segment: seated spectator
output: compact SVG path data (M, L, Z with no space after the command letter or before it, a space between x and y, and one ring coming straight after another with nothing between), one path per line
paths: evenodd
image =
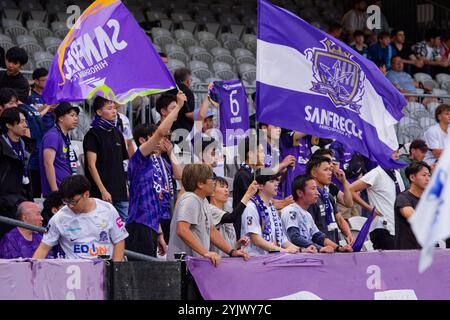
M76 154L72 146L68 133L77 126L79 108L67 102L61 102L56 108L54 112L56 117L56 125L46 133L42 140L40 152L40 169L42 192L45 198L51 191L57 191L62 180L66 177L77 173L77 168L79 164Z
M0 245L0 259L31 258L38 247L42 239L42 235L41 234L22 227L16 227L5 235L1 240ZM16 219L25 223L40 227L42 227L43 218L41 214L41 210L38 204L28 201L20 203L17 210Z
M43 208L41 213L43 218L43 226L47 226L50 219L64 206L63 201L58 191L54 191L56 192L51 192L44 201L43 204Z
M231 247L239 249L243 246L248 245L250 239L244 236L238 240L235 232L233 222L239 219L239 221L248 203L258 190L258 185L256 181L251 184L246 193L239 203L237 207L235 207L231 213L225 211L225 206L229 196L228 184L227 180L221 177L217 177L215 180L213 195L209 198L211 212L214 225ZM220 251L219 249L212 245L210 250L216 252L222 256L226 256L224 252Z
M409 165L416 162L420 162L424 160L427 152L428 151L428 147L424 140L418 139L412 141L409 147L409 154L404 154L399 157L399 160ZM405 176L405 171L406 167L399 169L406 189L410 188L409 187L409 181L406 175Z
M365 57L366 58L368 58L368 47L365 43L365 37L364 32L360 31L362 30L358 30L353 33L353 39L354 43L351 47L361 55Z
M404 250L421 249L421 248L414 234L408 221L411 216L415 213L415 209L423 193L430 182L431 170L430 166L424 162L420 161L410 164L405 170L405 174L409 181L410 186L408 190L401 193L397 196L395 203L395 249Z
M443 60L446 61L450 61L450 33L446 34L447 35L442 36L441 43L440 54Z
M231 257L244 257L246 260L249 256L241 250L237 250L230 246L212 222L213 221L209 204L206 197L213 195L214 185L214 175L211 167L205 164L189 164L184 167L182 178L182 184L186 192L180 196L175 207L174 214L172 219L168 252L167 259L173 260L176 253L184 252L189 256L202 256L210 259L214 266L218 266L221 259L220 255L215 252L210 251L211 243Z
M416 82L412 77L412 76L404 71L404 66L403 59L399 56L393 56L392 59L392 69L387 72L386 76L390 81L401 93L410 94L415 94L419 92L415 89L423 89L427 93L431 93L433 88L426 86L420 82Z
M292 193L295 203L288 206L281 211L281 218L283 229L291 243L301 248L306 248L314 253L351 252L352 250L350 245L343 246L338 245L325 236L326 235L318 229L311 215L307 210L312 205L316 203L319 195L316 183L313 177L307 176L297 176L292 183Z
M2 113L5 109L12 108L18 107L18 99L17 94L15 90L10 88L0 88L0 117Z
M418 58L422 60L425 65L422 71L434 76L438 73L443 72L445 67L446 69L449 65L449 61L442 58L440 54L440 48L441 42L440 38L441 34L438 29L428 29L425 33L425 40L422 41L413 46L413 50Z
M450 105L446 104L442 104L436 109L435 114L436 125L430 127L425 131L424 136L424 140L428 146L428 150L425 157L424 161L431 165L432 165L438 161L446 145L448 131L448 127L450 123Z
M412 66L414 66L418 69L422 69L424 65L424 62L416 56L412 50L410 45L405 44L405 34L404 30L400 29L394 29L391 34L392 40L391 46L395 49L397 55L401 57L403 62L405 65L405 71L410 74L412 74Z
M368 17L366 12L367 4L366 0L354 0L354 8L345 13L341 21L345 34L349 37L345 39L351 39L353 33L357 30L363 30L364 32L368 31L367 26L367 19Z
M251 200L248 204L242 215L241 222L241 234L250 237L250 245L243 250L252 256L258 256L267 254L270 252L284 252L291 253L306 252L306 250L293 245L287 238L283 230L279 215L274 205L273 200L277 193L278 187L278 179L276 175L257 175L256 180L259 186L259 191Z
M90 197L90 191L91 187L89 182L84 176L78 175L66 177L62 182L60 189L60 194L65 205L59 212L50 219L48 232L44 234L42 241L32 257L35 259L44 259L52 248L58 244L60 245L67 259L96 259L100 257L110 258L116 262L124 261L124 252L125 244L124 240L128 235L124 225L117 211L110 203ZM71 223L69 229L66 224L68 220Z
M28 99L30 88L28 81L23 75L20 71L23 67L28 61L28 56L25 50L21 48L16 46L9 49L6 53L6 71L0 71L0 88L9 88L14 89L17 93L19 99L22 103L26 103Z
M390 46L391 40L389 33L381 32L378 36L378 42L369 47L369 60L376 61L380 60L384 62L388 71L391 67L391 61L392 57L396 55L396 51L394 47Z
M33 199L27 166L28 161L31 150L28 149L23 139L27 132L26 118L24 112L16 108L8 108L0 115L0 126L2 134L0 138L0 215L13 218L17 209L17 205L20 201ZM0 224L0 238L5 233L13 228L4 224Z
M342 40L341 37L342 39L343 28L341 24L337 23L334 23L330 25L327 31L327 33L335 38L335 39Z

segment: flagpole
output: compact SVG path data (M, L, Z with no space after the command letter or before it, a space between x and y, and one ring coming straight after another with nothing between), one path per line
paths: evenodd
M256 172L258 161L258 121L256 115L256 110L255 113L255 148L255 152L256 156L255 161L256 161L254 170L253 171L254 180L256 180Z

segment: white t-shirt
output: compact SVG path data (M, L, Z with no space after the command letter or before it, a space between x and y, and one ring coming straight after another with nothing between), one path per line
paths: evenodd
M439 124L435 124L437 125L432 126L425 131L424 135L424 139L429 149L427 152L424 160L430 165L434 163L437 159L432 155L431 149L444 149L446 145L447 135L441 128Z
M241 227L241 236L250 236L250 234L254 234L262 236L262 228L259 220L259 215L256 206L251 200L247 205L247 206L242 215L241 220L242 220ZM244 248L243 248L249 255L254 256L258 256L268 254L268 252L261 248L257 246L250 240L250 245ZM274 216L278 223L281 227L281 220L278 215L276 211L269 214L271 226L271 237L275 242L276 236L274 224ZM288 241L283 231L283 238L281 246Z
M361 180L370 186L367 190L370 204L376 207L379 212L383 213L383 217L376 216L371 225L370 232L376 229L387 229L391 235L395 236L395 229L394 206L396 198L396 190L394 181L389 176L379 165L361 178ZM395 170L395 174L399 185L400 190L402 193L405 189L404 183L398 170ZM383 224L383 221L387 221L387 225Z
M67 205L62 208L50 219L48 233L44 234L42 241L45 244L53 247L59 243L65 254L67 259L94 259L99 255L108 255L112 258L113 250L113 245L128 237L128 233L116 209L111 204L95 198L96 205L95 209L88 213L75 214Z
M283 227L283 230L287 236L287 230L291 227L295 227L299 229L301 236L305 237L307 241L312 241L313 235L320 232L315 223L314 220L309 212L300 207L297 203L293 203L286 207L281 211L281 219Z

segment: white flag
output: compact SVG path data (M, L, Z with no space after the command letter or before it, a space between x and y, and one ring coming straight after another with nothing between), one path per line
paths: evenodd
M445 149L439 160L438 165L434 172L430 182L423 194L419 202L414 214L409 220L410 223L417 240L422 247L421 257L419 263L419 272L422 273L432 264L433 258L433 251L437 242L450 237L450 147ZM447 136L447 145L450 146L450 135Z

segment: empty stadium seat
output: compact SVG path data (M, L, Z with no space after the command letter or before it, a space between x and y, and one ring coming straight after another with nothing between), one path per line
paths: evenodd
M231 54L230 50L224 48L218 47L211 49L211 53L212 53L214 57L214 61L218 61L227 63L230 65L234 65L236 61L234 57Z
M172 73L176 70L178 69L186 66L184 62L179 60L173 59L169 59L167 66L167 67L171 72Z
M8 35L0 34L0 45L5 51L5 52L11 48L14 47L14 44L12 40Z
M211 50L216 47L220 47L220 43L216 38L214 34L207 31L198 31L196 35L198 40L199 40L200 45L208 50Z
M256 66L248 64L243 64L239 65L239 72L241 75L242 79L243 79L251 83L256 80Z
M239 36L235 34L231 33L222 33L222 35L220 36L222 43L223 47L232 51L238 48L243 48L243 46L242 42L239 41Z
M28 54L32 54L38 51L43 51L37 40L34 36L30 35L18 35L16 39L18 46L26 50Z
M410 116L415 119L419 119L423 117L427 117L429 114L428 110L426 108L423 104L416 102L409 102L406 107L407 110Z
M238 48L233 51L233 52L235 59L236 57L236 62L239 64L244 64L244 63L256 65L256 60L252 52L246 49L240 48Z
M441 104L437 102L432 102L427 105L427 106L429 114L430 117L434 119L435 117L435 111L438 107Z
M60 38L52 37L47 37L43 39L43 42L46 50L51 53L54 54L56 53L59 46L61 42L62 42Z
M212 74L208 67L209 66L205 63L200 61L192 61L189 63L189 67L192 72L193 76L194 75L203 81L212 76Z
M41 21L37 20L28 20L26 24L27 28L31 34L38 38L43 39L52 35L52 32L47 28L45 23Z
M353 216L348 219L348 220L351 230L354 230L359 232L362 228L367 219L366 217L358 216Z
M257 41L256 35L252 34L244 34L242 37L242 41L247 49L253 52L254 53L256 53Z
M428 116L427 116L419 119L419 123L424 132L430 127L436 124L435 119Z
M180 46L176 44L167 44L165 47L165 51L169 58L179 60L185 62L183 63L187 63L190 59L188 55L186 53L183 47Z
M236 78L236 76L233 71L231 66L229 64L222 62L217 61L213 63L213 69L216 76L224 80L231 80Z
M20 35L24 35L28 34L28 30L24 27L20 21L9 19L3 19L2 23L6 34L13 38L15 38Z
M213 61L213 56L205 49L207 48L196 46L191 46L193 47L189 47L188 51L193 61L194 60L201 61L207 63L207 64L211 64Z
M415 76L414 77L415 81L420 82L428 81L429 80L433 80L431 76L429 74L423 73L417 73L413 75Z
M55 21L51 23L51 30L53 31L54 35L62 39L66 36L69 30L67 27L66 22L60 21Z
M187 49L188 48L193 46L197 46L198 44L197 40L194 37L192 33L186 30L180 29L174 31L174 35L177 43Z
M153 40L153 42L163 48L168 44L174 44L175 42L170 31L166 29L162 28L152 28L151 32Z
M48 70L50 69L53 59L53 57L51 53L44 51L38 51L33 54L33 57L35 62L35 66L38 68L44 68Z

